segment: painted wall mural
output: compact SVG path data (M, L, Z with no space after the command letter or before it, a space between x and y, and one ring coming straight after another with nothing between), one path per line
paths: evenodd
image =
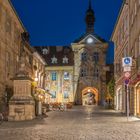
M58 70L60 71L56 70L58 71L46 71L46 79L45 83L46 87L52 95L51 101L54 102L73 102L72 93L73 95L72 88L73 90L72 85L73 85L72 82L72 72L70 71Z

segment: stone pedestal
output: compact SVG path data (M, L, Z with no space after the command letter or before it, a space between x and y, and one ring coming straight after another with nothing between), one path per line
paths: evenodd
M18 121L31 120L35 118L35 103L31 95L31 79L30 79L27 77L18 77L14 79L14 94L9 103L9 115L8 120L11 121Z

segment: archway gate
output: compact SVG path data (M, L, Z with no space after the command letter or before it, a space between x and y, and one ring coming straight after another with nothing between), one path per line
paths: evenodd
M89 104L88 100L90 100L90 96L89 98L90 95L92 100L93 97L93 100L94 98L93 103L90 104L98 105L99 99L99 93L97 89L93 87L87 87L83 89L82 92L82 105L84 105Z

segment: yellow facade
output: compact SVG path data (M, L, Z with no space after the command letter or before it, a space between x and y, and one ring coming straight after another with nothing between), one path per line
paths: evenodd
M58 102L56 103L65 103L72 102L73 104L74 100L73 83L73 66L51 66L53 67L49 66L51 67L46 67L46 73L45 86L46 90L49 90L49 92L52 96L51 100L49 101L53 103L54 103ZM55 75L54 76L57 76L53 78L53 74L57 74ZM66 72L69 75L65 75Z

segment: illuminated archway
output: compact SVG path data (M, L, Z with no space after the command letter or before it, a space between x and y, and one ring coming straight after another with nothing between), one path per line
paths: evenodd
M92 94L95 101L96 102L92 103L98 105L99 99L99 94L97 89L93 87L87 87L83 89L82 92L82 105L86 105L87 99L86 95L87 96L89 95L87 94Z

